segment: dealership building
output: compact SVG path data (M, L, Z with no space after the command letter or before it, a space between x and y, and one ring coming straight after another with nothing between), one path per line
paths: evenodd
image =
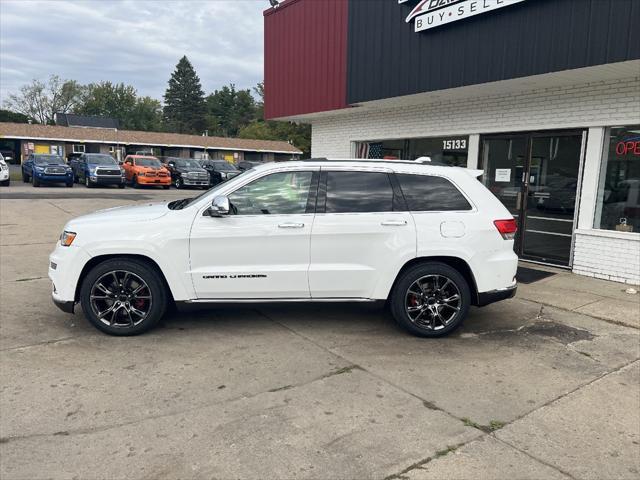
M480 180L502 201L520 224L515 249L523 260L569 268L579 274L640 285L640 28L640 2L633 0L286 0L265 11L265 116L312 124L312 157L414 159L427 156L436 161L485 171Z

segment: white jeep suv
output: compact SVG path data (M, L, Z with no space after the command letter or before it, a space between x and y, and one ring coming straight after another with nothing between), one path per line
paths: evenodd
M481 306L515 295L517 259L512 247L517 224L504 206L477 179L481 171L404 161L318 160L260 165L194 198L156 204L108 209L68 221L50 260L49 276L53 282L53 301L63 310L71 313L78 302L88 320L97 328L112 335L133 335L146 331L158 323L169 304L235 302L387 301L395 320L415 335L433 337L448 334L461 324L471 305Z

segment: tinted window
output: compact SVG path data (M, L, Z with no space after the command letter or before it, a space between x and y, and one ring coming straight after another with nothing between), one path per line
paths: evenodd
M284 214L300 214L305 213L312 181L312 172L307 171L303 172L284 172L268 175L256 180L232 193L229 197L231 208L231 213L239 215Z
M365 212L384 212L393 211L394 196L392 186L387 173L359 172L327 172L326 213Z
M464 210L471 210L471 206L458 189L447 179L440 177L424 175L398 174L396 176L400 184L408 206L410 211L441 211Z

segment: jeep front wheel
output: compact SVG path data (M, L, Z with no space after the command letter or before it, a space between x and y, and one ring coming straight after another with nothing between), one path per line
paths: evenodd
M115 259L106 261L96 266L87 274L82 283L80 301L85 317L99 330L112 335L127 336L140 334L154 327L164 315L167 305L167 293L161 276L155 269L142 261L130 259Z
M394 318L399 324L414 335L425 337L436 337L445 336L460 326L467 315L471 301L471 295L469 286L462 274L452 267L446 264L433 262L421 264L410 268L401 275L396 284L391 295L390 302L391 311Z

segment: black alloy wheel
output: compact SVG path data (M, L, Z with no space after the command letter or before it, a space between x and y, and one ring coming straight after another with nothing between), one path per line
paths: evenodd
M108 334L121 336L136 335L144 332L155 326L163 316L167 305L167 293L162 279L156 269L142 261L130 259L114 259L105 261L92 269L83 280L80 297L82 308L88 320L98 329Z
M471 294L469 286L463 275L451 266L441 263L429 262L414 266L403 273L397 281L390 298L391 311L396 321L407 330L415 335L425 337L438 337L446 335L459 327L467 316L471 301Z

